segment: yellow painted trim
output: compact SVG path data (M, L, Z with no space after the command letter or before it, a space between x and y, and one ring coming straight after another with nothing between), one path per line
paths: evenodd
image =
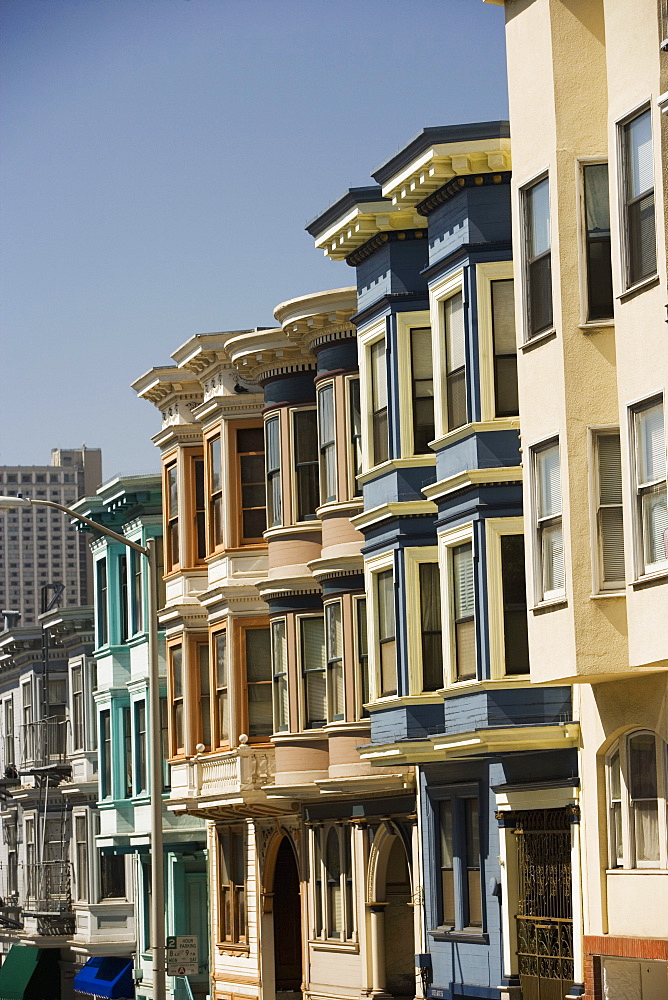
M519 430L520 426L519 417L504 417L486 421L472 422L436 438L430 445L436 451L472 435L484 433L508 430Z
M412 515L430 515L435 517L437 513L436 505L427 499L422 501L411 501L387 503L365 511L356 517L350 519L353 526L360 529L390 518Z
M360 398L362 445L362 475L358 481L364 483L364 475L372 468L369 463L372 459L373 448L372 413L372 394L370 352L371 346L383 339L387 348L387 327L386 318L382 317L362 333L358 335L358 350L360 385ZM388 385L388 407L389 405L389 383Z
M419 566L423 563L438 563L438 545L430 546L410 547L404 549L404 567L406 582L406 610L408 653L408 677L410 698L401 700L411 704L415 704L414 696L423 695L423 672L421 630L421 604ZM442 699L436 698L429 692L428 703L437 703Z
M434 500L467 487L511 481L516 482L522 482L522 469L519 465L510 467L475 469L466 470L451 477L424 488L422 492L430 499Z
M392 459L371 468L358 477L358 481L363 485L374 480L387 473L396 470L411 468L416 468L436 465L436 454L423 454L425 455L398 458Z
M513 260L478 264L476 270L478 322L478 345L481 395L481 410L482 422L495 420L494 365L494 355L491 290L491 283L496 280L514 280Z
M510 517L485 519L487 567L487 580L489 627L490 665L491 677L496 680L505 679L505 640L503 606L501 548L501 536L506 535L523 535L523 517Z
M429 287L430 311L432 335L432 352L434 368L434 392L435 436L437 440L448 433L447 418L446 373L446 347L444 313L443 305L446 300L461 292L464 297L464 276L463 267Z
M450 550L454 547L469 541L473 544L473 522L464 524L438 534L438 542L441 588L441 610L443 626L443 658L445 686L449 688L454 685L461 689L463 683L457 680L456 669L454 618L454 599ZM476 605L474 614L478 614Z
M402 459L415 457L413 446L414 430L413 426L412 371L410 344L410 334L412 329L430 327L430 314L428 309L410 312L403 312L396 314L397 332L398 358L406 360L398 365L399 411L401 451ZM432 366L433 364L433 343L432 345Z
M367 597L367 633L368 649L369 691L370 703L376 703L378 699L378 693L381 689L377 606L375 576L382 571L390 569L395 573L394 564L394 550L376 555L365 561L364 571L365 579L365 589Z

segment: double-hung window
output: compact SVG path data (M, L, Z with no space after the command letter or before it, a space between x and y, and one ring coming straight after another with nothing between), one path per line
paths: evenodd
M236 448L238 467L238 492L240 521L239 526L239 543L246 544L264 541L262 536L266 526L266 493L264 447L264 434L262 426L249 428L238 428L236 432Z
M446 370L447 428L450 432L468 423L466 364L466 344L463 299L463 293L459 292L444 301L444 317L446 356L445 360Z
M344 687L343 664L342 607L340 600L325 605L325 636L327 671L327 695L328 721L341 721L344 717Z
M171 748L173 754L183 754L185 746L184 690L182 646L177 644L169 649L170 672L170 694L171 698L170 707Z
M440 690L444 685L443 668L442 634L439 566L437 562L420 562L419 567L419 584L422 673L422 690L426 692Z
M529 663L524 538L523 534L503 534L500 538L501 574L503 614L504 662L506 675L524 674L529 672Z
M663 397L633 411L634 439L635 446L637 551L636 557L640 575L663 569L668 562L668 521L666 479L666 445Z
M306 729L321 728L327 724L327 699L324 620L323 616L305 616L300 619L301 661L304 696L304 716Z
M207 506L205 483L205 468L203 455L192 455L189 462L191 501L193 505L191 517L193 531L191 544L193 563L200 562L206 558L207 552L206 520Z
M549 179L545 177L523 191L524 223L524 244L527 328L529 339L551 328L553 324L553 310L551 272L551 245L549 191Z
M584 202L584 227L586 278L586 318L588 322L612 318L614 312L613 307L608 164L603 162L583 164L582 171Z
M246 627L242 629L242 643L245 662L245 670L247 713L247 734L251 739L264 740L271 736L273 729L272 694L272 674L269 627Z
M87 829L87 818L85 813L75 815L74 820L75 842L75 875L76 897L77 901L88 901L89 882L88 875L88 852Z
M72 724L71 728L72 736L72 749L76 751L84 748L84 700L83 667L81 663L71 667L71 680Z
M208 441L207 449L208 471L208 486L209 498L208 503L209 533L209 547L212 551L223 544L223 492L221 458L221 437L217 435Z
M140 633L143 628L143 597L142 574L142 555L134 550L132 553L132 626L134 634Z
M195 642L195 651L198 671L199 701L198 717L199 723L198 741L208 750L212 748L211 729L211 691L209 649L208 639Z
M3 739L4 765L14 764L16 755L15 751L14 732L14 706L13 697L11 696L3 701L3 711L4 733Z
M367 602L365 597L354 598L353 604L355 611L356 640L357 678L358 691L357 700L357 710L360 717L368 717L368 710L363 707L370 702L370 693L369 663L367 625Z
M102 558L96 562L97 618L97 645L100 647L106 644L108 640L108 595L107 562L106 558Z
M563 595L565 591L564 552L562 525L562 508L559 445L555 440L534 451L535 506L536 512L536 570L538 574L537 596L539 600L549 600Z
M334 400L334 385L330 383L318 390L318 426L319 450L320 502L324 504L337 499L337 473Z
M647 109L621 126L622 198L624 219L623 236L626 270L626 286L631 286L656 273L656 245L651 112Z
M350 460L349 464L351 481L349 491L349 496L360 496L362 491L357 479L362 473L362 429L360 391L360 378L351 378L348 383L349 428L350 446Z
M390 568L377 573L374 580L375 588L376 617L379 661L379 691L380 697L396 695L398 691L396 648L395 592L393 570Z
M610 868L668 868L668 825L667 808L668 786L668 745L653 731L636 731L627 734L615 744L607 758L607 789Z
M294 410L293 417L293 439L296 506L297 521L315 520L317 508L319 504L319 463L317 417L315 409Z
M111 713L108 708L100 712L100 781L101 785L100 792L102 799L112 797L112 772Z
M133 740L132 733L131 712L129 707L124 707L122 711L123 743L123 797L130 798L133 793Z
M388 460L389 456L388 397L386 345L384 337L371 345L369 353L371 392L371 427L372 465L378 465Z
M135 703L134 710L135 740L135 794L145 793L148 787L147 778L147 727L146 704L145 699Z
M265 428L266 469L267 493L267 522L269 528L282 525L281 469L280 464L281 460L280 447L280 418L278 414L266 419Z
M454 656L454 679L458 681L474 679L476 675L475 596L473 551L472 541L451 548L452 599L452 612Z
M128 568L128 558L126 554L122 554L118 560L118 575L120 607L120 632L119 639L121 643L125 643L129 636L129 614L130 610L129 605Z
M597 569L597 585L602 589L619 589L624 586L625 578L621 461L619 431L600 432L595 435L596 481L596 523L598 564Z
M411 386L413 433L413 454L430 453L429 444L435 437L434 408L434 387L431 330L430 326L410 329L411 375Z
M464 791L459 791L434 802L438 831L441 879L436 917L440 928L447 931L482 931L483 923L480 842L480 821L478 795Z
M246 886L247 849L246 830L244 826L217 827L218 849L219 918L218 923L220 943L245 947L247 943Z
M515 416L519 413L517 371L517 355L514 301L514 283L512 279L490 281L494 367L494 387L495 417Z
M175 460L165 468L165 491L166 563L168 572L179 566L180 562L179 551L179 496L177 464Z
M274 731L279 732L287 731L289 726L288 680L287 673L288 667L286 625L286 619L280 619L271 622L271 647L273 682L273 697Z
M229 687L227 653L227 631L214 633L212 637L214 668L215 698L215 738L218 746L230 744Z

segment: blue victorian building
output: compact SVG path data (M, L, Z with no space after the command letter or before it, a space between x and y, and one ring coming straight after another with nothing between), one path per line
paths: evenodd
M570 687L538 687L530 684L529 669L511 233L509 123L489 122L426 129L374 173L375 186L353 189L307 227L317 245L332 259L344 259L357 270L358 310L355 316L360 367L363 511L352 520L362 534L368 623L371 740L359 753L372 766L415 765L417 774L421 872L413 874L413 900L422 903L422 921L416 921L415 961L426 995L442 998L513 996L518 990L517 953L541 958L535 923L524 923L533 880L548 879L555 870L554 851L545 851L541 840L554 834L564 858L559 871L567 881L571 860L571 824L579 818L571 797L577 782L577 725L573 724ZM572 982L572 922L565 916L559 945L560 979ZM381 981L374 992L396 992Z

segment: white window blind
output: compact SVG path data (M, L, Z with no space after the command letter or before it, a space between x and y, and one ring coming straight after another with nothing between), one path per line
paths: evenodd
M373 393L373 407L375 411L387 407L387 376L385 346L385 341L383 339L372 345L371 350L372 385Z
M288 730L288 702L286 625L285 620L271 622L271 649L274 684L274 730L278 732Z
M663 408L663 399L655 404L635 412L637 481L642 557L645 572L650 571L668 562L668 512L666 498L666 447Z
M342 617L341 603L337 601L325 606L326 636L326 648L328 679L328 711L330 720L342 720L344 713L343 658Z
M326 688L326 674L324 620L322 616L301 618L301 640L305 711L307 728L317 728L325 725L327 721Z
M452 549L452 564L455 661L456 680L472 679L476 676L475 605L473 550L471 542Z
M555 444L536 452L536 464L538 515L539 550L541 563L542 599L549 599L563 593L565 584L563 542L561 512L562 507L561 496L559 446Z
M445 311L446 345L446 370L448 374L465 366L465 340L463 303L462 294L458 294L446 300L444 307Z
M603 586L623 583L625 579L622 495L622 483L620 441L619 434L600 434L597 439L599 491L598 526L600 563L600 581Z

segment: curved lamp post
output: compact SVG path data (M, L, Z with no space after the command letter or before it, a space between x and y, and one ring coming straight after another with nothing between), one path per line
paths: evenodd
M57 502L13 496L0 496L0 511L33 506L41 506L54 508L87 525L96 531L140 553L146 558L148 574L148 631L149 687L150 763L151 842L152 862L151 869L152 907L153 1000L166 1000L164 874L162 812L162 758L159 686L156 553L156 538L148 539L145 547L81 514Z

